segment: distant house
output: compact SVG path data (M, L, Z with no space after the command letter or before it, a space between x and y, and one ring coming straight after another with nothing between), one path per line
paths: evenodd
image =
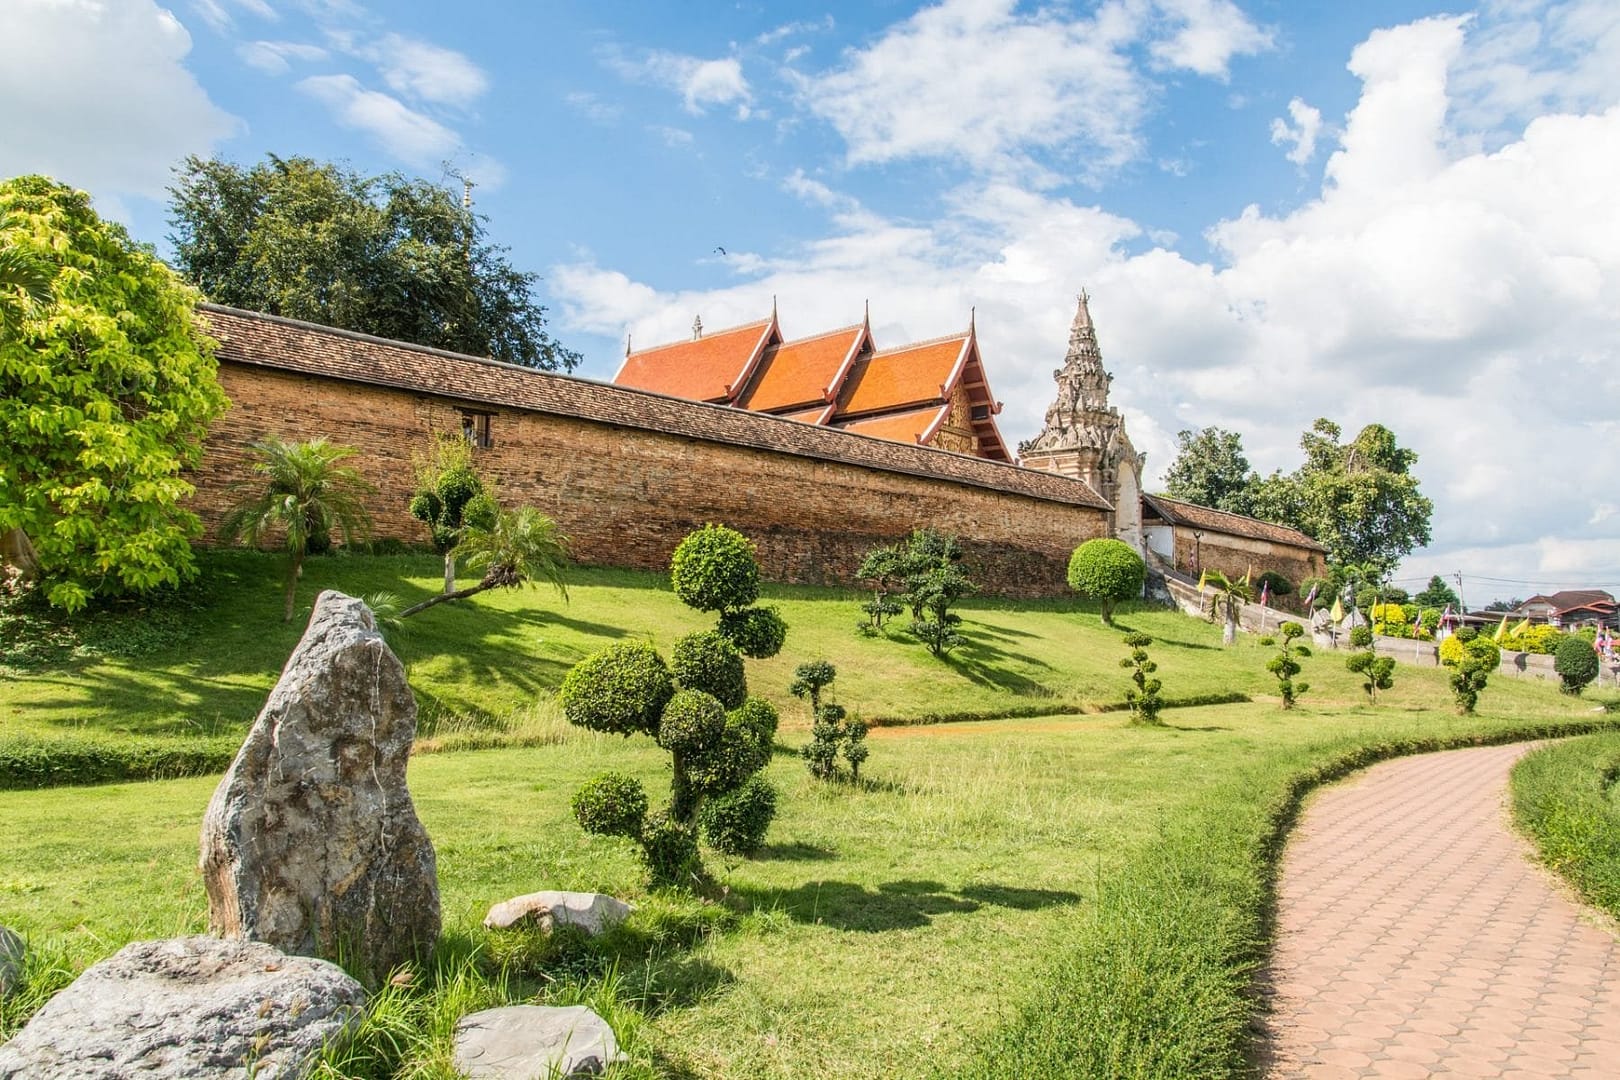
M1179 572L1194 578L1211 569L1233 578L1275 570L1296 586L1306 578L1326 576L1326 547L1296 529L1229 512L1217 510L1159 495L1142 495L1142 525L1147 547Z
M1548 595L1536 595L1525 601L1510 613L1511 617L1522 619L1527 618L1533 623L1543 623L1564 629L1574 629L1587 626L1606 626L1613 629L1620 629L1620 606L1613 595L1601 590L1567 590Z

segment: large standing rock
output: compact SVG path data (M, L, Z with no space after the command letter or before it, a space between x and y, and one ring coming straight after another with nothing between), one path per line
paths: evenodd
M211 929L220 934L268 942L289 953L342 958L348 967L378 980L400 963L429 955L441 929L434 849L414 810L404 774L415 731L416 709L402 666L376 631L370 610L360 601L329 590L318 597L311 621L235 760L211 799L202 827L201 867L209 900Z
M92 966L39 1010L19 1034L0 1047L0 1080L71 1077L87 1080L163 1080L198 1077L285 1080L304 1077L325 1043L342 1039L363 1014L364 989L337 966L321 960L287 956L267 944L202 937L132 943L107 960Z
M632 910L629 904L605 894L561 891L542 891L512 898L492 906L483 923L485 929L502 930L525 924L536 926L543 932L548 934L558 927L573 927L588 935L597 935L628 917Z
M25 948L21 937L6 927L0 925L0 998L4 998L21 979L24 959Z
M607 1022L586 1006L552 1007L519 1005L486 1010L465 1016L456 1024L452 1060L454 1067L474 1080L539 1080L603 1074L608 1065L625 1059Z

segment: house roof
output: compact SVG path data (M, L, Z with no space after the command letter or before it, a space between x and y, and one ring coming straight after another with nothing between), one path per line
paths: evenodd
M1520 605L1520 609L1537 602L1547 603L1556 614L1585 608L1597 610L1613 610L1617 605L1616 597L1603 590L1566 590L1549 595L1539 594L1530 598Z
M737 405L757 411L775 412L817 404L822 408L834 398L842 375L861 353L872 349L870 330L864 323L807 338L784 342L767 348L749 384L738 397Z
M1325 552L1325 546L1298 530L1246 516L1210 508L1160 495L1144 495L1143 504L1164 520L1176 525Z
M980 458L667 395L528 368L212 304L198 305L218 342L221 361L432 395L456 401L577 418L600 423L949 481L1032 498L1108 511L1112 506L1083 481Z
M741 390L768 347L782 340L774 314L767 319L702 335L691 339L629 353L613 381L620 385L702 401L723 402L732 400Z

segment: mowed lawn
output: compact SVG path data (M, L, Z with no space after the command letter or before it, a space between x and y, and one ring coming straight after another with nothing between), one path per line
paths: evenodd
M606 977L636 1015L628 1076L758 1077L1027 1076L1156 1077L1240 1075L1247 1037L1249 969L1262 954L1270 843L1300 773L1366 746L1508 734L1539 724L1596 720L1592 702L1563 698L1544 685L1488 688L1480 717L1457 718L1442 701L1432 672L1376 708L1312 700L1290 713L1266 702L1169 710L1164 728L1131 727L1120 712L875 730L863 785L817 785L787 753L769 771L785 797L763 854L731 865L709 854L735 925L707 937L630 957L613 971L569 971L511 984L515 999L588 993ZM0 794L0 920L77 967L133 939L202 930L206 904L195 867L198 822L216 780L200 779ZM542 888L604 889L636 900L640 874L625 843L582 835L567 804L576 785L605 768L628 769L655 790L667 783L664 758L649 741L569 733L553 746L418 756L411 765L411 788L437 847L447 933L462 943L482 941L478 923L491 901ZM1307 661L1306 677L1336 688L1340 656ZM882 664L842 672L839 687L880 685ZM1198 622L1179 619L1178 637L1203 636ZM1255 666L1264 652L1244 649L1228 660ZM883 643L839 646L890 655ZM1180 672L1168 662L1162 675L1173 688ZM1036 612L1027 621L1077 617Z

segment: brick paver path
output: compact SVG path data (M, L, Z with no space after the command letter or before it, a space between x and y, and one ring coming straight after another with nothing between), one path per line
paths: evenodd
M1287 847L1279 889L1278 936L1270 977L1274 995L1267 1050L1270 1078L1325 1080L1372 1077L1620 1078L1620 938L1564 895L1531 859L1528 844L1512 831L1506 811L1506 782L1511 765L1530 748L1520 745L1431 754L1384 763L1320 794Z

